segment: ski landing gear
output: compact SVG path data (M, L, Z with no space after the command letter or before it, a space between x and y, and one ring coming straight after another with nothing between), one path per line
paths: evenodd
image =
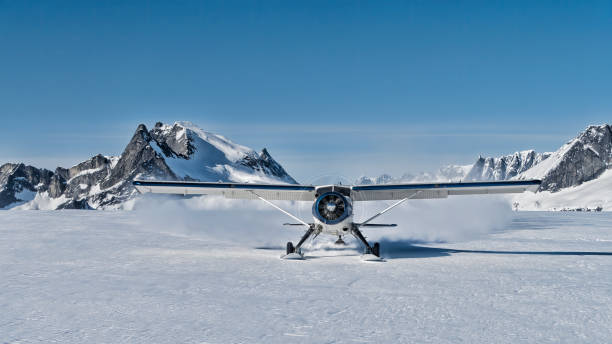
M306 232L299 241L297 245L294 246L292 242L288 242L286 248L286 254L280 257L283 259L292 260L300 260L304 259L301 248L304 243L313 236L315 237L322 231L315 228L314 224L311 224ZM360 258L364 261L385 261L380 256L380 247L379 243L375 243L371 246L359 230L357 226L352 227L351 234L362 243L365 248L364 253ZM340 236L337 242L336 240L336 244L345 244Z
M302 245L316 232L314 226L315 225L310 225L307 231L300 240L295 247L291 241L287 243L286 251L286 255L280 257L283 259L298 260L304 259L301 249Z
M380 246L378 242L374 243L371 247L370 245L361 232L357 226L353 226L351 233L357 239L365 246L364 253L361 257L363 261L384 261L380 256Z

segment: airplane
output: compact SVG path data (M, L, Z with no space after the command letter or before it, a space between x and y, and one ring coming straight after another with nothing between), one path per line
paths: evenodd
M395 227L397 224L383 224L371 223L375 219L408 200L427 199L439 199L451 196L489 194L521 193L527 191L536 191L541 184L541 180L478 182L418 183L362 185L307 185L285 184L239 183L215 182L133 180L133 184L140 193L151 193L191 195L220 195L230 199L244 199L261 200L295 220L298 223L285 223L285 225L306 227L306 231L297 244L287 242L286 253L280 258L289 259L305 259L301 247L310 238L315 238L322 233L338 237L337 244L344 244L343 237L353 235L364 247L363 261L382 261L379 243L370 244L360 229L371 227ZM391 200L397 201L383 210L359 223L353 221L353 202ZM312 210L313 222L308 223L270 201L275 200L308 201L313 202Z

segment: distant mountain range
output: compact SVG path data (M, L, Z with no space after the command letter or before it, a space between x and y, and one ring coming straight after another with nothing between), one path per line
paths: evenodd
M259 153L247 147L236 144L222 136L204 131L191 123L178 122L171 125L158 123L149 131L144 124L138 126L132 138L121 155L117 157L97 155L71 168L59 167L52 171L18 163L8 163L0 166L0 208L43 209L81 209L118 208L137 194L131 183L134 178L242 182L297 183L265 148ZM406 174L398 178L386 174L376 177L360 177L354 184L374 184L439 181L483 181L519 179L541 179L543 183L536 194L523 194L512 197L512 203L516 209L539 210L612 210L612 129L609 124L589 127L556 151L539 153L530 149L499 157L480 157L471 165L448 165L434 173Z
M529 210L612 210L612 128L609 124L589 126L575 138L560 147L557 151L540 153L530 150L499 157L479 157L472 165L462 166L450 165L433 174L405 175L397 179L385 174L375 178L361 177L356 182L362 184L441 181L493 181L517 179L542 179L542 185L535 195L528 193L512 197L514 208Z
M144 124L140 124L121 155L117 157L97 155L70 168L59 167L52 171L18 163L6 163L0 167L0 208L15 207L26 209L91 209L120 207L122 203L133 198L137 193L130 183L135 177L151 179L244 182L294 183L297 182L276 162L265 148L259 153L247 147L236 144L222 136L206 132L191 123L179 122L169 125L157 122L152 130L148 130Z

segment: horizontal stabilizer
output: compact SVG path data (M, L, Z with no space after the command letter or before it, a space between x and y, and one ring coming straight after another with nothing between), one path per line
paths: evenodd
M395 227L398 225L396 224L373 224L368 223L364 224L354 224L357 225L359 227Z

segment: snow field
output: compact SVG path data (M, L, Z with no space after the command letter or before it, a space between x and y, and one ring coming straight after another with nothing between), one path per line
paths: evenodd
M99 211L2 211L0 215L0 343L60 342L167 343L476 343L607 343L612 335L612 216L604 213L513 213L503 228L454 242L418 243L409 236L380 237L385 263L361 263L355 243L337 249L324 239L306 248L307 261L280 261L285 239L297 240L300 231L260 227L283 218L259 219L255 210L223 220L232 210L202 211L218 229L210 232L201 218L163 223L165 231L152 225L150 213ZM239 237L259 229L266 235L232 240L231 230Z

